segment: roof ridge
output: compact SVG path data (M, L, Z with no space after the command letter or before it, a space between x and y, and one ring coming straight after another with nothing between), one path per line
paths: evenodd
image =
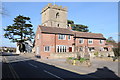
M73 31L73 32L84 33L96 34L103 34L101 33L96 33L84 32L77 31Z
M70 30L67 28L61 28L59 27L60 28L56 27L45 26L39 25L39 27L51 28L63 29L65 29Z

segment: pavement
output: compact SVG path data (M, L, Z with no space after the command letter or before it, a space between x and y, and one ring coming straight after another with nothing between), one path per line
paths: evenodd
M91 76L98 78L96 77L107 78L111 78L116 77L113 75L120 76L118 74L118 70L119 66L118 68L118 62L116 62L118 61L114 62L110 60L98 59L97 58L93 59L91 57L92 66L89 67L85 66L77 66L71 65L67 63L66 64L66 59L37 59L35 60L41 62L56 66L57 67L61 68L65 70L66 70L80 74L84 75L98 72L98 70L100 74L93 75ZM25 57L33 58L34 60L34 58L33 54L24 54L21 56L27 56ZM114 75L111 74L112 72L113 74Z

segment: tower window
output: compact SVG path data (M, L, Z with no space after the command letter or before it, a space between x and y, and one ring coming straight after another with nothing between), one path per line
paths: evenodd
M56 14L56 18L58 18L59 17L59 13L57 12Z
M57 26L59 27L59 23Z

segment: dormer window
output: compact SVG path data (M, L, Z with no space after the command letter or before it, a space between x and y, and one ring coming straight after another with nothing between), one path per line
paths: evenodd
M59 17L59 13L57 12L56 14L56 18L58 18Z

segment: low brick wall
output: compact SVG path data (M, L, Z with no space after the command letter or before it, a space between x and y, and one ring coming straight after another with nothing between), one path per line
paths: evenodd
M112 52L108 51L100 51L102 52L98 52L98 57L103 57L114 56L114 52L110 51ZM95 57L97 57L93 54L97 52L89 52L91 58Z
M77 57L77 53L73 52L67 52L69 53L65 52L67 53L51 53L49 58L53 59L57 59L70 57L75 57L76 58Z
M67 52L65 53L51 53L49 57L51 59L58 59L62 58L73 57L77 58L77 54L80 54L82 58L83 56L84 58L84 53L80 52ZM107 55L114 56L114 53L113 52L105 51L104 52L102 51L100 52L98 52L98 57L107 57L109 56ZM89 52L91 58L97 57L93 54L96 52Z

